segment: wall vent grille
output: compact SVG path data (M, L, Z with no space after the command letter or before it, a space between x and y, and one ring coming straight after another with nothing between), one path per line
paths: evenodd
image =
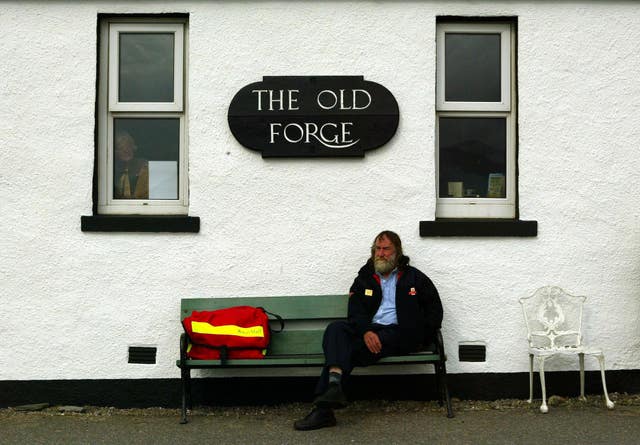
M464 345L460 344L458 352L459 354L459 361L472 362L486 362L486 345Z
M128 363L141 364L156 364L156 357L157 347L144 347L130 346L129 348Z

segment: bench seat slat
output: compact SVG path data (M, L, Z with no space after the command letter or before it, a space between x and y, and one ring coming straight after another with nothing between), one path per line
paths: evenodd
M310 355L299 355L287 354L289 355L268 356L263 359L229 359L223 366L219 360L186 360L186 365L193 368L201 367L206 368L216 367L225 368L230 367L254 367L277 366L320 366L324 365L324 356L320 354ZM414 353L409 355L385 357L375 364L392 364L396 363L411 364L431 363L440 359L439 354L427 353ZM175 364L180 365L179 359Z
M272 357L266 357L263 359L230 359L226 361L225 365L221 364L220 360L186 360L187 366L194 367L245 367L252 366L256 367L273 366L296 366L315 365L320 366L324 364L324 357L317 354L315 355L307 355L293 356L295 355ZM178 359L177 364L180 364Z

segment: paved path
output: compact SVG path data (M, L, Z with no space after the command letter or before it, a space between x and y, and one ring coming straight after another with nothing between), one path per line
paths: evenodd
M479 444L640 444L640 404L618 404L614 410L607 410L598 402L567 402L551 408L546 416L525 403L475 402L459 402L454 405L457 417L448 420L442 410L432 403L412 402L357 402L337 413L338 426L317 431L299 432L292 429L293 421L307 413L308 405L293 404L271 407L251 407L196 409L191 415L189 424L180 426L178 409L121 410L89 407L84 414L59 413L56 407L39 412L23 413L8 409L0 410L0 443L5 444L241 444L259 445L264 444Z

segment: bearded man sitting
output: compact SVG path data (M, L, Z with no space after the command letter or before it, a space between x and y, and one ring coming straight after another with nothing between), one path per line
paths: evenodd
M407 354L431 343L441 325L443 310L438 292L431 280L424 273L409 265L409 258L403 254L401 238L393 231L383 231L374 238L370 258L360 270L350 289L347 320L334 322L327 326L323 339L325 365L317 385L313 410L304 418L293 423L296 430L310 430L337 425L333 410L347 406L347 400L343 390L349 376L355 366L368 366L387 356Z

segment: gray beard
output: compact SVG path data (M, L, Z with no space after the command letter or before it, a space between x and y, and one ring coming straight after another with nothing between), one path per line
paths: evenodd
M396 267L396 263L395 258L388 260L381 258L374 258L374 270L378 273L382 275L387 275Z

